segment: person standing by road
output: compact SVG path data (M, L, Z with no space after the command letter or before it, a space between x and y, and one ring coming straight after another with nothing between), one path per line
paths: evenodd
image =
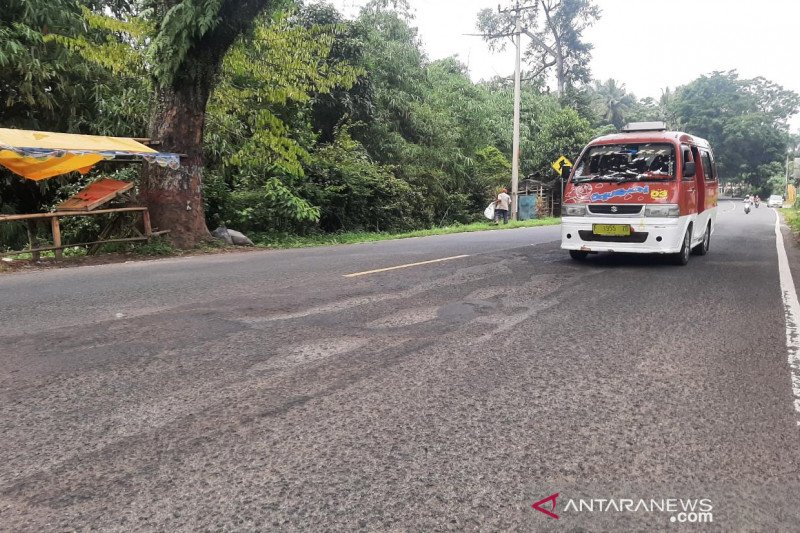
M502 217L504 224L507 224L509 219L509 210L511 201L511 197L507 194L507 189L503 188L501 192L499 193L495 202L495 225L499 224L499 221Z

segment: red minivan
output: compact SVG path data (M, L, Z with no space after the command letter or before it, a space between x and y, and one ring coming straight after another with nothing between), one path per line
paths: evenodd
M708 252L716 221L718 182L713 153L707 140L684 133L667 131L664 122L630 123L619 133L596 138L584 148L572 171L565 188L562 209L562 248L568 250L573 259L583 260L591 253L608 252L672 254L678 264L687 264L691 251L702 256Z

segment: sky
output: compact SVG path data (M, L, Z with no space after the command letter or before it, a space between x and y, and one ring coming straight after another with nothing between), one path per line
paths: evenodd
M660 96L664 87L674 88L715 70L736 70L745 78L762 76L800 94L800 1L793 0L595 0L603 15L585 34L586 40L594 45L591 67L593 77L602 80L614 77L639 98ZM416 17L415 22L430 60L456 56L469 67L470 76L476 81L497 75L512 76L514 68L513 46L504 53L490 53L483 39L465 34L476 33L477 12L484 8L497 8L498 0L409 0ZM354 16L367 0L332 0L333 4L345 15ZM793 129L800 128L800 114L792 120Z

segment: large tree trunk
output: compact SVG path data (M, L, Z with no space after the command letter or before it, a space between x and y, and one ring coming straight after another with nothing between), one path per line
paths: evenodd
M203 135L205 123L205 112L213 76L207 79L193 85L184 85L176 89L170 86L157 89L156 100L150 126L150 138L158 143L159 151L179 153L183 155L180 168L175 170L147 163L143 172L140 198L149 207L152 224L159 230L170 230L169 236L177 247L188 248L209 237L204 215L202 192L203 164Z
M557 94L558 98L563 97L565 93L566 83L566 75L564 65L564 61L563 57L562 50L560 43L556 43L556 47L557 52L556 59L556 65L557 73L556 71L557 83Z
M210 236L205 222L202 196L203 160L203 139L206 106L224 57L238 36L249 29L257 16L275 2L271 0L225 0L219 5L218 19L213 29L194 42L173 75L157 81L155 92L156 99L150 125L150 138L160 143L157 148L161 151L184 154L178 171L145 164L139 196L150 209L152 223L159 230L170 230L171 239L179 247L191 247ZM160 0L155 3L157 17L164 18L170 9L177 5L177 0Z

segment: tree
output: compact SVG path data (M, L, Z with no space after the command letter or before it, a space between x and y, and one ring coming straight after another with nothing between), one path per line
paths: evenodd
M84 19L89 12L84 3L73 0L6 0L0 10L0 119L5 127L89 133L107 134L114 130L122 130L119 134L140 134L141 117L148 97L141 81L141 74L129 76L125 73L107 68L112 61L108 59L110 47L107 31L97 29L94 19ZM95 56L104 58L104 64L93 61L84 54L90 47L99 52Z
M604 82L595 81L593 100L598 113L601 118L605 123L614 125L617 129L621 129L625 123L628 115L636 105L636 97L626 91L624 83L619 83L613 79L609 79Z
M319 211L312 195L300 196L308 191L306 170L312 161L311 153L317 145L317 135L313 128L312 114L315 98L352 87L363 71L331 55L337 36L343 29L339 24L305 25L308 20L303 12L289 12L270 17L263 16L257 21L251 37L239 40L231 49L223 62L220 80L208 105L208 125L205 138L207 171L212 182L209 220L236 224L239 229L263 231L300 231L319 220Z
M764 169L766 178L758 190L758 194L765 198L770 195L775 194L783 196L786 192L786 181L785 168L779 162L775 162Z
M572 108L556 108L541 117L539 129L531 140L531 148L528 152L528 166L525 172L546 174L552 172L550 164L563 155L574 161L584 146L594 136L594 131L588 121L580 117Z
M149 207L154 226L171 231L171 237L177 245L189 248L208 235L203 209L202 188L204 163L203 140L206 121L206 106L217 80L223 60L238 38L252 29L254 21L263 12L285 6L282 0L152 0L150 18L158 24L148 51L154 87L154 103L150 121L150 138L159 143L159 150L183 154L180 170L174 170L150 165L144 166L140 195Z
M374 109L369 75L364 68L365 44L368 28L347 20L330 4L319 3L304 6L298 13L298 21L306 28L320 27L334 28L332 45L328 55L328 61L346 63L360 68L362 72L351 86L338 85L328 92L314 91L312 102L313 128L319 134L318 143L330 143L334 141L338 129L346 123L371 122L374 118Z
M0 104L2 108L3 124L25 126L38 122L55 120L59 114L60 108L74 88L70 82L70 69L77 66L66 50L54 43L47 43L46 35L53 31L72 32L80 21L80 11L75 3L68 0L33 0L29 2L22 0L6 0L0 10L0 66L3 74L0 78Z
M508 160L498 149L493 146L488 146L478 150L475 155L475 168L472 193L473 197L473 202L478 205L483 205L487 198L493 197L498 189L503 186L507 186L511 173L512 166Z
M320 147L314 154L307 171L311 179L305 192L312 202L321 206L321 226L325 231L359 230L382 231L408 229L414 226L413 211L414 192L409 184L394 175L392 167L374 163L361 144L352 139L346 128L338 131L334 142Z
M715 150L720 175L725 179L733 179L747 181L758 187L763 187L770 174L769 165L774 162L783 162L787 146L791 144L786 120L800 109L800 95L762 78L740 79L736 71L716 72L703 76L676 90L668 105L675 118L674 127L708 139Z
M589 64L591 57L592 45L583 41L583 32L600 17L600 9L590 0L522 0L516 4L521 8L519 12L522 32L530 38L531 42L524 52L524 59L531 69L525 76L533 80L553 68L557 86L557 96L562 97L570 86L588 82L590 78ZM492 48L503 49L508 41L498 40L512 35L515 30L515 13L509 10L499 13L489 9L484 9L478 13L478 27Z

